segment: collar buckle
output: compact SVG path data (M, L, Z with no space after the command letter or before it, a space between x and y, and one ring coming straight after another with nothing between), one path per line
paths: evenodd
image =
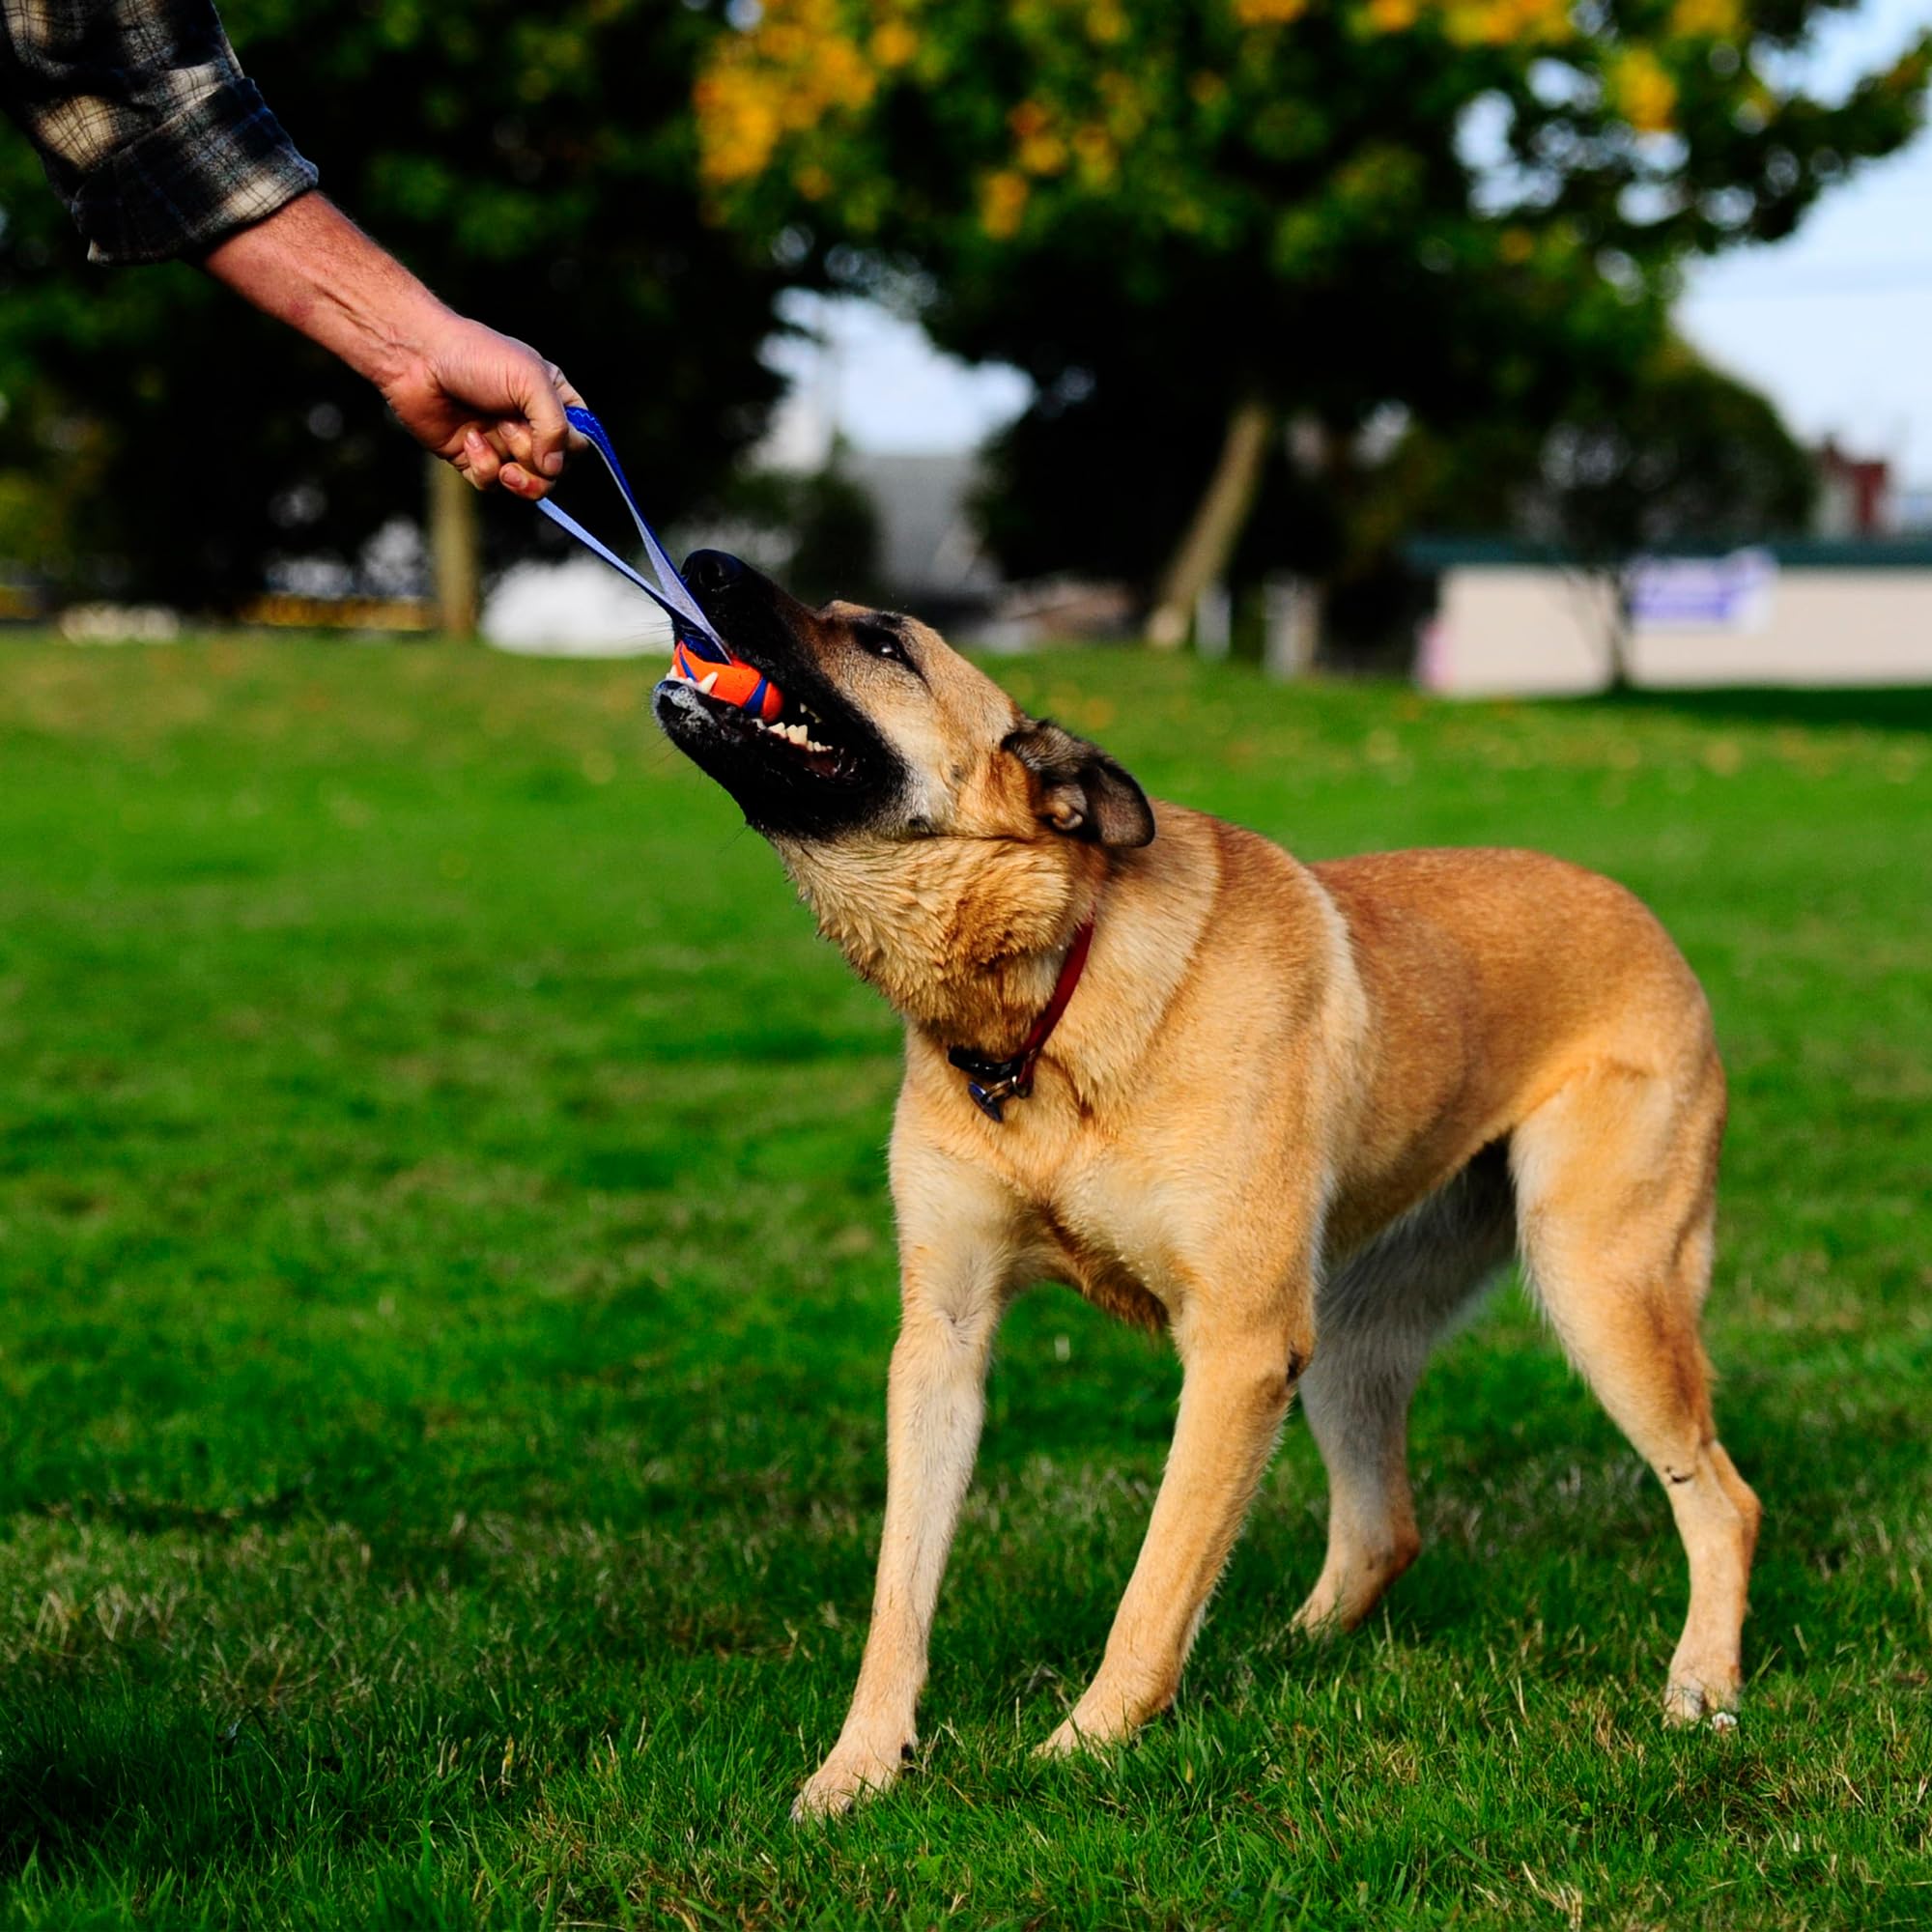
M1008 1060L995 1060L964 1047L954 1047L947 1054L950 1064L967 1075L967 1094L987 1118L998 1124L1004 1121L1004 1103L1009 1099L1025 1099L1033 1094L1033 1072L1083 973L1093 933L1091 916L1080 927L1063 966L1050 1002L1034 1026L1018 1054Z
M994 1062L961 1047L950 1051L949 1062L968 1075L967 1092L977 1106L995 1123L1004 1122L1003 1103L1009 1099L1030 1097L1033 1090L1031 1056L1023 1055L1012 1060Z

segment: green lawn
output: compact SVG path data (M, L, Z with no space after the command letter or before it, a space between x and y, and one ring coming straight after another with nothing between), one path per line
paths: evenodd
M1390 688L1274 690L1243 671L1101 652L1000 667L1022 698L1103 738L1156 792L1222 811L1313 856L1417 842L1533 842L1610 871L1649 897L1706 978L1734 1083L1722 1240L1710 1321L1724 1438L1767 1505L1740 1732L1666 1735L1655 1714L1684 1585L1664 1501L1511 1289L1443 1353L1420 1392L1412 1437L1426 1552L1371 1629L1324 1652L1284 1634L1321 1555L1323 1488L1307 1432L1293 1422L1171 1717L1113 1762L1043 1767L1028 1760L1095 1662L1158 1477L1177 1378L1167 1354L1051 1290L1022 1303L1003 1339L982 1462L940 1613L920 1775L841 1829L794 1830L790 1795L835 1734L861 1646L882 1488L882 1384L895 1300L881 1156L896 1072L895 1024L813 935L769 853L649 724L651 667L521 663L468 650L229 641L91 653L18 639L0 644L0 1922L29 1925L711 1925L1906 1926L1931 1922L1932 1251L1924 1207L1932 1161L1932 697L1912 696L1441 707Z

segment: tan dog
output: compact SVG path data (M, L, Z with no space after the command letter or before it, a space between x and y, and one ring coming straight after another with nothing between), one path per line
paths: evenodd
M888 1492L872 1623L850 1716L797 1810L831 1812L892 1781L912 1748L936 1594L977 1450L989 1349L1008 1301L1042 1277L1171 1335L1185 1371L1174 1443L1144 1544L1094 1680L1043 1748L1061 1752L1121 1740L1174 1698L1185 1659L1297 1387L1331 1481L1327 1560L1296 1622L1310 1632L1357 1623L1419 1549L1406 1468L1406 1412L1434 1338L1501 1263L1519 1250L1563 1346L1664 1487L1690 1561L1690 1613L1665 1682L1669 1719L1730 1721L1759 1505L1716 1437L1697 1321L1708 1281L1724 1085L1701 989L1656 920L1622 888L1554 859L1511 850L1411 851L1305 867L1256 835L1147 798L1117 763L1050 723L1037 723L919 623L840 604L810 611L735 559L699 552L687 569L722 635L787 694L776 730L668 682L656 699L661 724L775 845L825 933L906 1018L908 1060L890 1150L904 1310L889 1379ZM989 1119L948 1053L1013 1056L1070 979L1069 956L1091 920L1091 952L1033 1079Z

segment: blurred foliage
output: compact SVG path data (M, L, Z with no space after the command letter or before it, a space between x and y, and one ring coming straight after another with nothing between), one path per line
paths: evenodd
M1027 564L1034 480L1054 475L1056 562L1151 575L1200 490L1232 409L1254 396L1343 441L1393 403L1446 435L1501 418L1542 432L1579 396L1632 380L1658 352L1677 268L1687 255L1786 235L1819 192L1861 160L1894 150L1920 125L1932 38L1832 103L1788 84L1788 59L1829 7L1814 0L1639 0L1574 7L1557 0L768 0L754 25L718 40L697 91L704 180L722 216L917 313L946 349L1015 362L1038 384L1038 402L1006 445L1011 514L994 523L1011 562Z
M1419 435L1402 454L1405 490L1417 521L1444 532L1507 532L1550 546L1596 567L1612 568L1638 553L1693 543L1720 544L1805 528L1818 486L1815 464L1765 397L1673 342L1649 360L1620 392L1589 400L1539 434L1503 421L1451 440Z
M1414 624L1429 601L1399 554L1413 533L1507 534L1551 547L1596 569L1614 569L1642 550L1703 542L1729 544L1805 528L1817 484L1813 460L1764 395L1710 366L1646 316L1647 350L1626 361L1550 358L1524 408L1429 422L1388 407L1352 434L1334 433L1307 414L1273 448L1229 575L1241 585L1279 572L1311 578L1324 587L1323 653L1335 660L1406 670ZM977 508L991 546L1016 576L1046 575L1071 566L1127 582L1143 580L1188 511L1220 432L1201 384L1139 385L1125 382L1095 384L1030 411L994 441Z
M668 521L705 501L759 430L781 383L757 358L780 271L698 218L690 85L712 24L703 12L643 0L571 0L540 10L500 0L435 10L409 0L229 0L222 12L242 62L335 198L455 306L535 343L569 373L609 424L654 516ZM0 550L60 577L215 606L257 588L265 559L278 553L351 555L388 518L419 512L424 466L367 387L326 355L249 311L186 266L110 270L92 268L24 140L0 142L0 385L12 412L0 494ZM501 498L485 519L498 555L554 540L525 506Z
M1804 529L1819 486L1815 464L1763 395L1701 361L1681 343L1669 342L1616 393L1586 398L1540 434L1504 420L1448 439L1418 434L1400 453L1382 498L1404 505L1405 523L1445 532L1510 532L1613 581L1611 628L1605 640L1612 688L1626 689L1632 680L1629 653L1634 566L1642 554L1690 545L1719 547Z
M721 527L707 539L740 554L779 580L796 596L814 605L839 597L867 602L883 594L879 577L880 524L873 498L841 467L841 449L835 447L824 467L808 474L772 469L747 469L733 479L720 497Z

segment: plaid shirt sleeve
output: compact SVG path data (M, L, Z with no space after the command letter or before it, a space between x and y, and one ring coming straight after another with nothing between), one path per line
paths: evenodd
M36 145L49 180L87 241L91 259L111 265L148 262L204 252L237 230L261 220L317 185L317 171L295 149L253 83L243 77L211 0L0 0L0 103Z

